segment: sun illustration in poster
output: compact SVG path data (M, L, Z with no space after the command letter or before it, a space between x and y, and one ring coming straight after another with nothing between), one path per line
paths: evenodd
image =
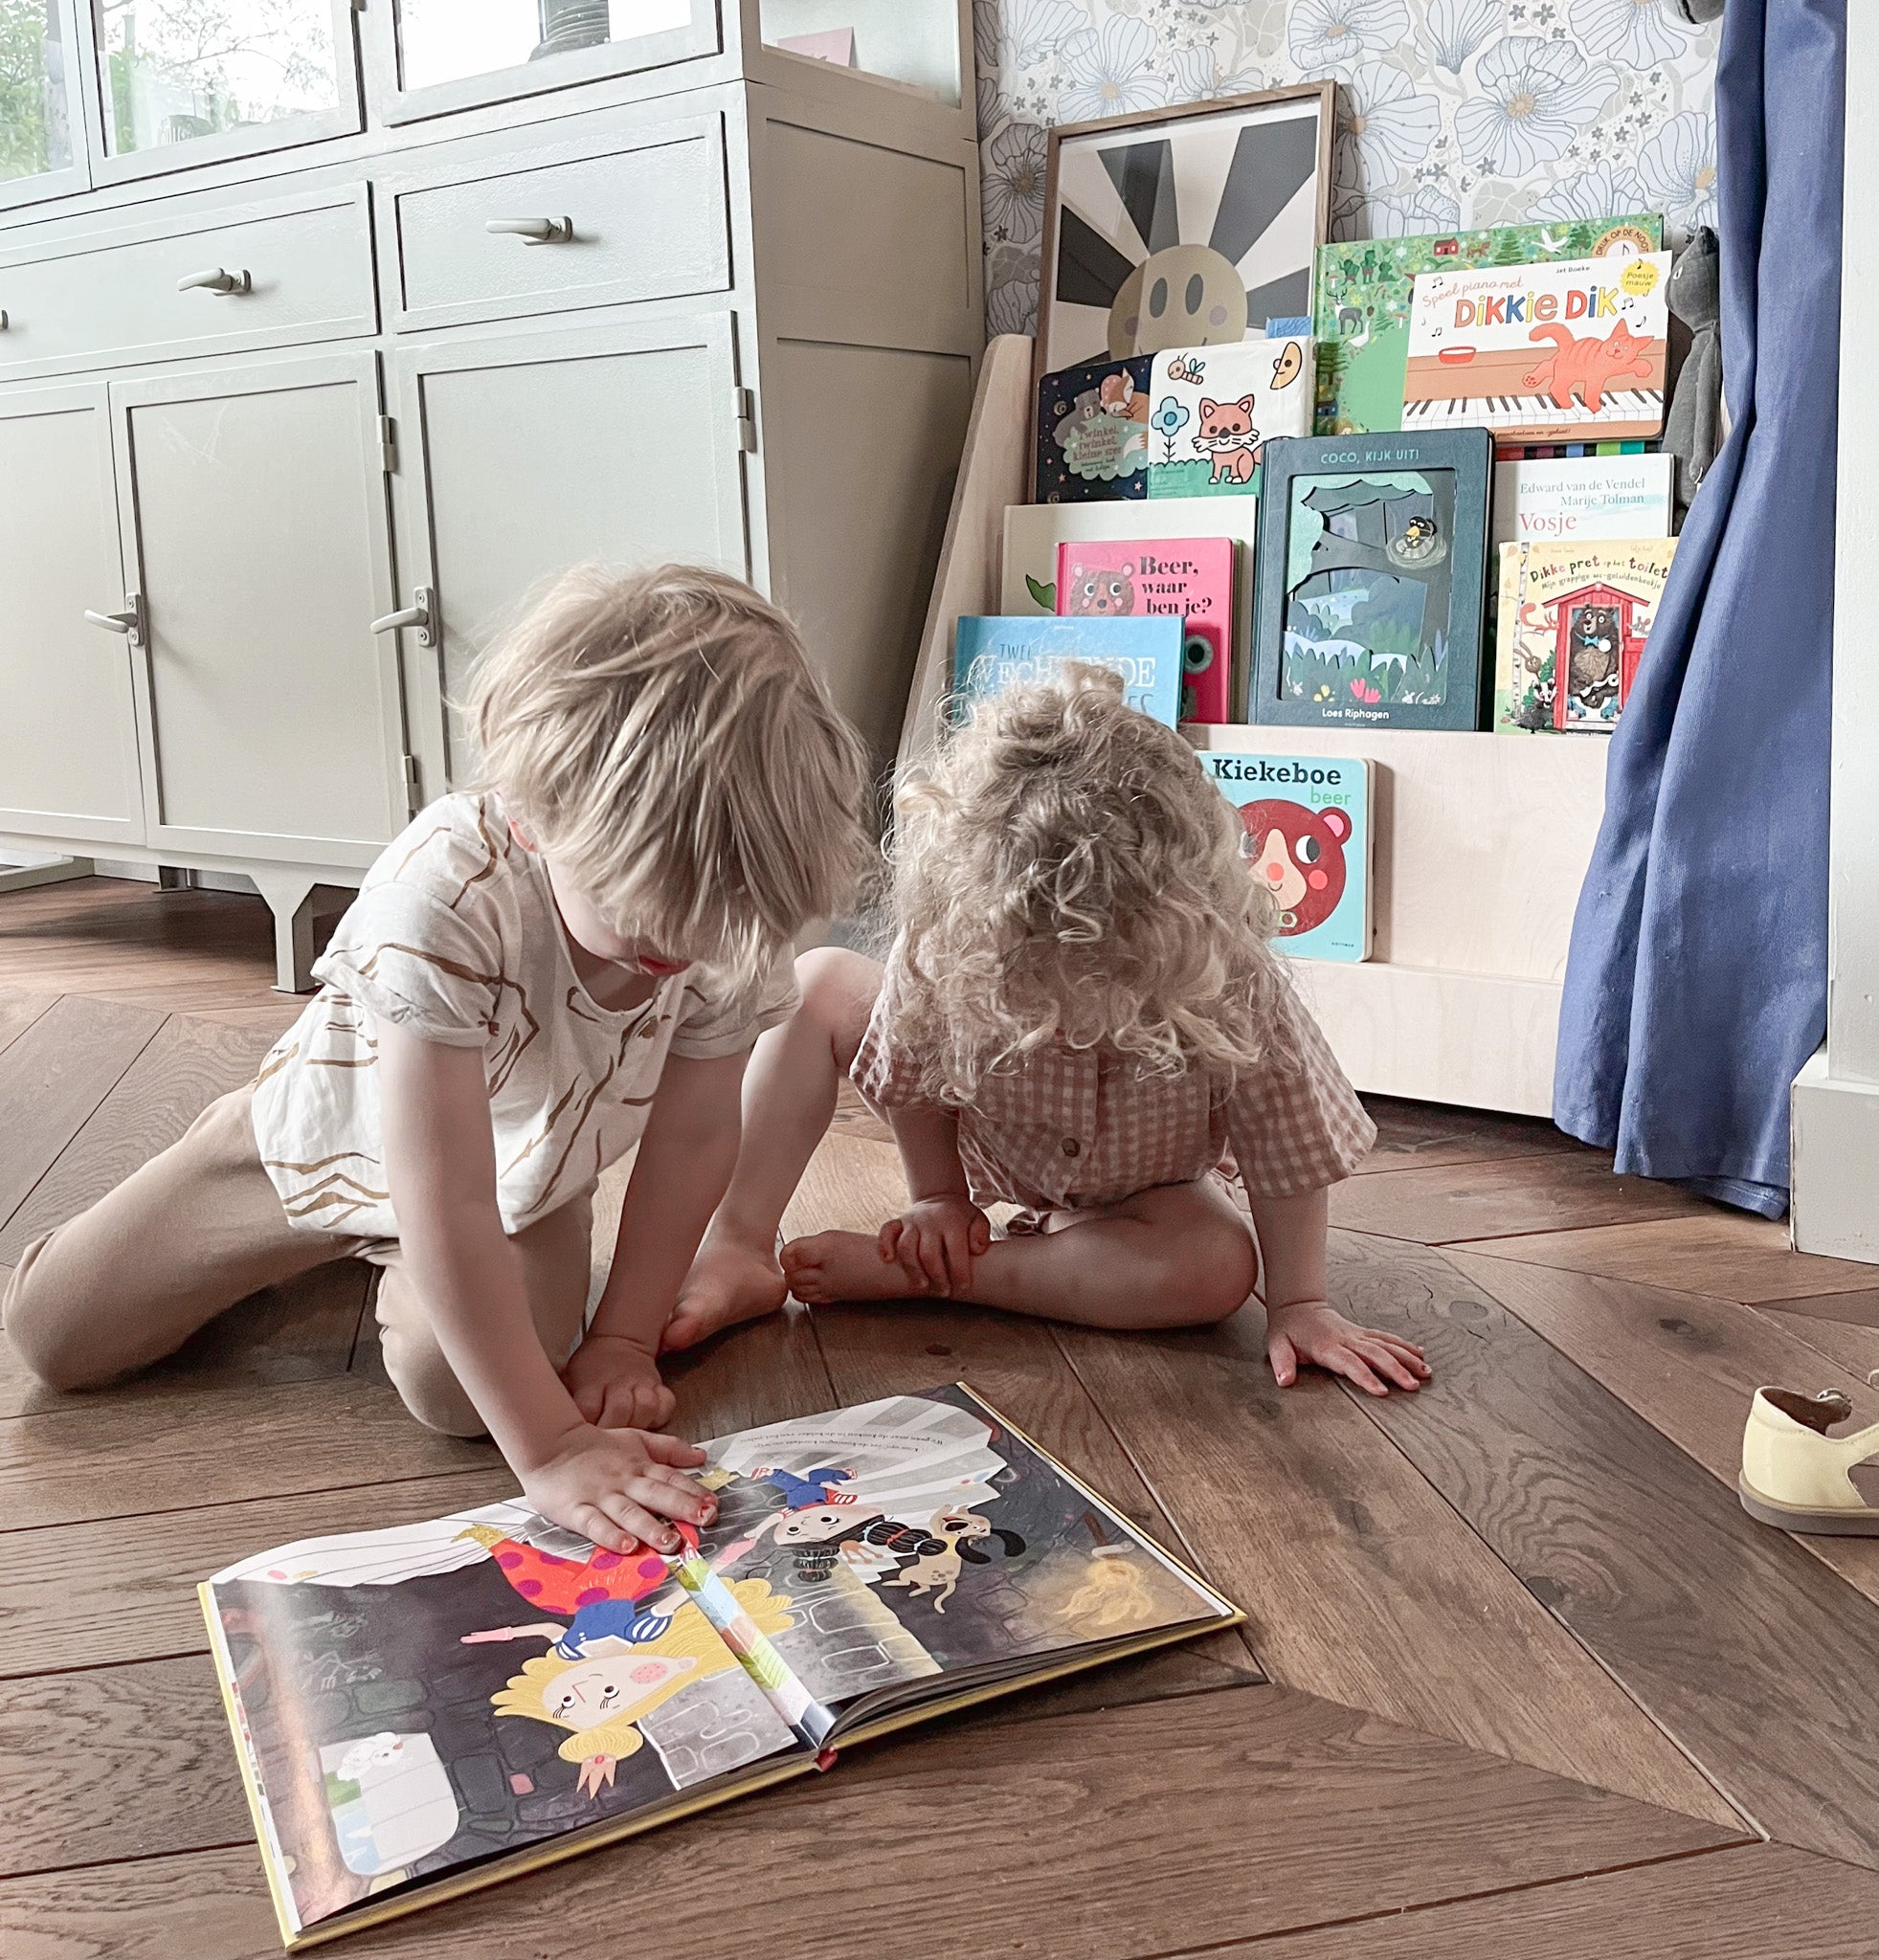
M1202 107L1187 117L1063 134L1057 143L1053 251L1047 268L1042 360L1046 372L1093 360L1238 341L1264 333L1266 321L1310 312L1312 258L1322 227L1323 96L1314 89Z

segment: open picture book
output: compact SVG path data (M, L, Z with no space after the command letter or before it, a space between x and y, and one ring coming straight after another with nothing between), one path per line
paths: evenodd
M386 1529L307 1540L236 1563L199 1589L283 1942L294 1949L346 1933L835 1763L839 1750L986 1699L1239 1621L1243 1615L960 1384L752 1430L705 1443L718 1519L675 1555L604 1552L514 1500Z

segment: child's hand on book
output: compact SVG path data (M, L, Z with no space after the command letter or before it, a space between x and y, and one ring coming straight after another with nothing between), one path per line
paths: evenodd
M1394 1389L1414 1392L1433 1373L1419 1346L1381 1330L1358 1326L1321 1300L1297 1302L1267 1310L1267 1356L1276 1380L1281 1388L1291 1386L1301 1363L1311 1363L1344 1377L1373 1395L1385 1396Z
M606 1428L657 1430L670 1420L676 1405L673 1393L662 1383L654 1353L633 1338L589 1332L562 1370L562 1378L583 1417L590 1423Z
M678 1519L702 1528L715 1520L717 1500L685 1473L705 1463L705 1451L666 1435L583 1424L563 1436L554 1453L536 1467L519 1473L528 1503L547 1519L582 1534L605 1549L626 1554L643 1543L661 1552L676 1552L682 1542L668 1521Z
M989 1250L992 1230L986 1214L964 1194L947 1194L916 1200L899 1216L884 1225L878 1237L882 1258L899 1262L916 1291L949 1296L962 1294L970 1284L973 1258Z

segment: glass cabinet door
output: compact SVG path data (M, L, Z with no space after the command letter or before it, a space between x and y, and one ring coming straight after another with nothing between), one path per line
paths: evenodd
M396 0L376 52L392 81L377 105L390 121L402 121L580 82L609 74L657 66L718 51L716 0Z
M358 129L360 122L350 0L90 0L103 154L96 175L104 180L284 146Z
M84 146L78 113L78 72L66 11L70 0L0 0L0 208L85 188Z

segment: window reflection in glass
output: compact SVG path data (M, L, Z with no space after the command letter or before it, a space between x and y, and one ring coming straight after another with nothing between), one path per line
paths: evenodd
M94 0L108 148L112 155L130 154L333 108L339 101L330 0Z
M402 86L409 90L516 67L584 48L634 38L688 25L692 0L398 0Z
M0 182L21 179L69 167L73 159L65 63L67 51L61 38L57 0L0 0Z

